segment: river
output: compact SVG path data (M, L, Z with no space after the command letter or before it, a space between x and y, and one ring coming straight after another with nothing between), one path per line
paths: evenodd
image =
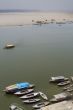
M13 95L9 95L5 94L2 90L7 86L18 82L24 82L26 81L32 83L30 84L35 84L35 91L41 91L45 93L48 97L50 99L54 93L55 94L61 92L62 90L56 86L48 83L51 76L64 75L70 78L71 75L73 75L73 24L64 24L61 26L60 26L56 24L45 24L40 26L38 25L30 25L20 26L4 27L0 27L0 106L1 110L8 110L11 103L17 103L25 109L23 110L30 110L32 109L32 105L27 105L23 104L21 100L17 97ZM7 43L13 43L15 46L15 48L11 49L4 49L4 48Z

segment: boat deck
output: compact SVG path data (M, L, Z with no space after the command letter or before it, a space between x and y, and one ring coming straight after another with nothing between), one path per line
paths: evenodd
M57 103L43 107L43 108L40 109L42 110L57 110L55 109L60 110L73 110L73 101L63 101L58 103Z

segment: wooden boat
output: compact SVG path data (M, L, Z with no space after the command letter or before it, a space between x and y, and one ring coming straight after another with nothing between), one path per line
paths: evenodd
M55 103L61 101L61 100L54 98L50 99L51 104L52 103Z
M18 83L5 87L6 88L2 91L5 91L7 93L12 93L16 92L20 90L26 89L34 87L34 85L27 82L20 82L22 83Z
M64 92L54 95L52 99L50 99L50 102L57 102L66 100L71 99L73 95L67 92Z
M48 100L47 96L43 93L41 92L39 92L40 95L43 99Z
M52 78L48 81L54 83L58 83L64 81L66 81L70 78L66 78L63 76L59 76L55 77L50 77Z
M65 81L60 83L56 84L59 86L64 86L70 84L70 81Z
M14 93L15 95L19 96L24 95L30 93L34 91L34 89L24 89L19 91Z
M45 101L47 102L41 102L33 106L32 107L36 109L39 109L45 106L49 105L49 102Z
M73 81L73 77L71 77L71 81Z
M72 92L73 90L73 88L69 88L68 90L67 88L67 92Z
M63 88L63 90L66 90L71 88L72 86L73 88L73 84L71 84L68 86Z
M38 99L36 98L34 99L30 99L22 101L24 103L30 104L33 103L38 102L42 99Z
M12 44L8 44L4 47L7 49L14 48L16 46Z
M19 98L23 99L27 99L35 97L39 95L39 92L35 92L33 93L29 93L31 94L24 95Z
M10 110L23 110L20 106L19 108L16 104L11 104L9 107Z

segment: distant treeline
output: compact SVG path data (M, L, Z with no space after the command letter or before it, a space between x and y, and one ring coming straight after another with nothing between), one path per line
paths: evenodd
M29 10L17 9L0 9L0 13L4 13L15 12L36 12L41 10Z

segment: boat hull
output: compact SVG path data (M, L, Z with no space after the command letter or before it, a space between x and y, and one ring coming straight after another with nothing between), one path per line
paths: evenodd
M40 99L30 99L22 101L23 103L30 104L35 103L40 101Z
M33 92L35 90L33 89L25 89L21 90L17 92L14 93L14 95L20 96L28 94Z
M44 93L40 92L39 91L40 96L45 100L48 100L48 98Z
M28 84L30 85L22 88L17 87L15 83L14 85L9 86L4 89L6 90L2 90L8 94L11 94L17 92L21 90L23 90L26 89L24 90L32 88L35 86L32 84Z
M38 109L39 109L48 105L49 105L49 102L42 102L40 103L39 103L33 106L33 108Z
M37 92L33 93L31 93L23 96L19 98L24 99L28 99L33 98L39 95L39 93Z

